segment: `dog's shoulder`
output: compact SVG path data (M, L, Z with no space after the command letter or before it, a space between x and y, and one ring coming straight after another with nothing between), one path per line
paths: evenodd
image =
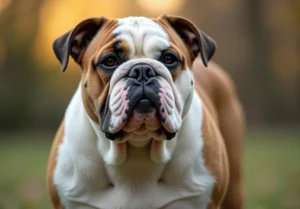
M236 156L235 153L240 153L240 148L234 144L240 144L240 136L239 136L243 126L243 112L236 94L235 86L230 77L223 69L213 62L210 63L206 69L199 58L194 62L193 71L195 82L195 88L204 105L204 120L206 120L202 128L203 136L205 141L203 149L206 165L215 178L218 183L215 188L213 194L213 200L214 204L221 201L224 197L225 191L227 190L229 174L228 165L228 158L232 160L232 156Z
M203 101L206 105L212 116L216 121L219 121L218 113L224 104L230 104L232 100L236 100L236 90L234 84L231 79L229 75L223 69L213 62L210 62L207 68L203 65L200 59L196 59L193 66L193 71L195 82L195 88L197 92Z
M48 166L47 173L47 185L49 193L49 197L52 204L53 208L58 209L63 209L63 206L61 205L57 191L53 181L54 172L56 165L56 160L58 152L59 145L63 142L64 132L64 121L62 121L60 126L58 130L54 139L52 147L50 153Z

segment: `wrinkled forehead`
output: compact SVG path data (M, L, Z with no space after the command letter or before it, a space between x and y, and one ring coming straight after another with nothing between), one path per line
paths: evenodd
M117 40L127 43L129 53L129 57L153 57L158 56L161 51L170 48L170 41L168 35L161 25L149 18L143 17L126 17L128 18L119 19L116 27L113 31Z

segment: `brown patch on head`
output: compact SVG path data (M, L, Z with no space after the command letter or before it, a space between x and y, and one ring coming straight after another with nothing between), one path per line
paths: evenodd
M173 51L179 56L177 56L179 59L181 63L175 69L171 69L171 73L173 80L176 80L182 69L183 70L191 69L190 64L193 62L189 62L190 58L190 57L186 50L187 50L185 46L184 45L180 43L180 40L179 40L175 37L176 38L171 38L170 36L171 45L170 43L169 51ZM173 41L179 41L179 42L179 46L173 43Z
M118 23L117 20L107 20L104 24L91 43L83 56L81 68L82 68L82 84L88 82L88 88L82 88L82 93L83 103L88 114L94 121L99 122L99 110L100 106L104 106L105 104L109 89L109 83L112 72L102 70L96 65L99 59L106 53L114 51L116 47L115 48L116 41L114 40L115 36L113 32Z
M67 67L70 55L80 66L82 57L88 46L90 42L98 31L107 20L107 19L102 17L100 18L93 18L87 19L81 22L72 30L59 37L54 41L53 45L53 49L55 54L57 58L60 61L63 72Z
M215 42L207 35L201 31L199 31L195 25L190 21L181 17L171 16L165 15L153 20L160 24L169 36L171 43L178 47L180 51L186 56L186 65L191 69L193 62L200 52L203 63L206 67L208 62L211 58L215 52L216 46Z
M169 24L166 20L160 17L157 19L152 19L156 22L159 23L168 35L170 42L170 50L177 51L175 52L179 53L179 57L181 58L182 64L180 65L175 69L171 71L171 73L174 81L177 77L179 75L181 70L191 69L192 67L193 58L190 53L188 49L185 45L184 43L176 32Z
M56 39L53 44L53 49L57 58L61 62L63 71L67 68L69 57L70 55L81 68L82 72L82 93L83 103L88 114L95 121L99 122L98 116L99 106L104 105L108 91L111 73L107 71L103 71L94 65L102 55L102 54L116 48L114 41L115 36L113 32L119 21L115 20L112 20L102 17L98 18L93 18L87 19L78 24L74 29Z

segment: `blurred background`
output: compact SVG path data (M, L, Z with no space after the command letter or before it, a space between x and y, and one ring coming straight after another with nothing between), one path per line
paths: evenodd
M80 69L72 62L65 73L61 72L59 62L55 59L51 46L54 39L72 28L83 19L93 16L104 16L113 18L136 15L153 17L163 14L174 14L183 16L191 20L200 28L216 40L218 48L213 60L222 66L232 77L236 84L238 93L245 110L248 126L244 160L246 192L246 208L257 209L295 209L300 207L300 80L300 0L294 0L181 0L25 0L0 0L0 166L0 209L50 208L45 187L45 174L48 154L54 134L64 114L65 109L80 79Z

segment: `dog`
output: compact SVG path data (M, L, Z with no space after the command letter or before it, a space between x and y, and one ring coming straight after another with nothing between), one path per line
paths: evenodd
M236 95L235 88L230 78L219 66L212 62L208 63L216 50L216 45L212 38L200 30L190 21L181 17L164 15L157 18L133 17L118 19L110 19L103 17L97 17L84 20L73 29L56 39L53 44L54 53L61 64L61 68L65 72L70 56L81 67L81 81L69 105L53 143L48 163L47 182L52 207L56 209L217 209L241 209L243 204L242 163L244 123L243 111Z

